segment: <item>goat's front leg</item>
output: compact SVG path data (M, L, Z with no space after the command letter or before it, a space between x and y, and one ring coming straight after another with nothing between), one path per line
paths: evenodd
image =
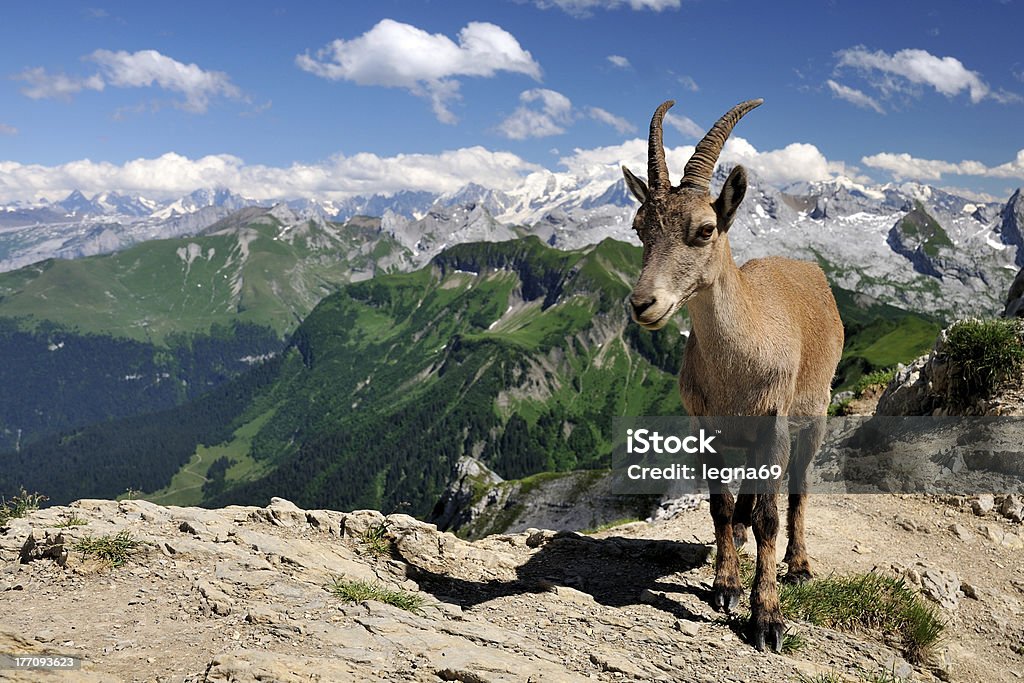
M738 556L734 542L732 519L735 507L735 500L728 487L716 480L709 480L710 508L715 530L716 549L715 577L713 587L713 605L716 609L731 613L738 604L742 589L740 581Z
M756 648L762 651L767 647L776 652L781 651L783 639L784 625L778 593L776 563L776 542L779 526L777 496L780 482L776 480L759 481L761 495L756 496L752 512L752 527L757 547L756 569L751 596L751 626L753 642ZM760 451L758 464L780 464L784 470L789 458L789 438L786 418L780 417L773 420L755 448Z

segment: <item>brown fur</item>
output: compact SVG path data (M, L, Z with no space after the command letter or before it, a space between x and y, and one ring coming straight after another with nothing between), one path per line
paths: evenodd
M738 165L730 174L719 197L712 199L703 183L683 180L677 188L661 183L650 188L624 168L627 184L642 204L633 223L644 246L643 269L630 299L634 320L648 329L660 329L681 306L688 306L692 327L679 380L681 397L688 414L696 416L775 416L751 442L762 445L750 448L751 462L786 465L790 458L789 417L803 417L790 475L787 561L790 579L801 580L811 577L804 541L805 476L824 435L823 421L831 395L831 382L843 348L843 326L823 271L812 263L777 257L751 260L738 268L733 261L727 233L746 191L746 172ZM728 611L736 606L740 592L736 546L744 541L749 523L757 544L757 567L751 597L753 639L756 647L781 650L783 626L776 585L777 487L757 493L742 490L737 500L724 484L709 482L717 550L714 605ZM736 121L760 102L752 101L738 105L718 122L702 143L701 178L710 176L710 168ZM671 103L660 106L652 122L652 156L660 145L661 119ZM667 178L663 156L650 161L652 177Z

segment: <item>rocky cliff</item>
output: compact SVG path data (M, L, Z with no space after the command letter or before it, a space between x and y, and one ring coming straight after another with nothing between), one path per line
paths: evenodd
M851 681L893 670L903 680L1007 681L1024 666L1022 540L987 499L973 511L966 500L937 501L889 496L818 496L809 509L808 543L819 576L874 570L903 576L939 606L951 634L927 664L910 665L886 633L841 631L793 621L791 649L782 655L758 653L744 642L744 618L723 619L708 606L712 533L706 506L662 523L633 523L591 535L535 529L468 542L404 515L300 509L280 498L263 507L192 508L162 507L148 502L88 500L31 512L0 527L0 652L21 655L56 653L81 658L83 668L68 675L0 669L3 680L168 681L461 681L465 683L610 681L787 681L829 673Z
M478 539L490 534L521 532L532 527L569 531L599 528L615 522L648 518L658 510L658 499L653 496L626 496L613 494L611 474L608 470L582 470L563 472L545 472L522 479L505 481L478 459L465 457L458 460L451 482L436 505L429 519L443 531L453 531L463 538Z
M1003 313L1003 317L1024 317L1024 268L1021 268L1009 289Z
M1019 361L1012 365L1008 362L1024 355L1024 322L1004 323L1009 338L1005 342L1016 346L1016 352L1004 359L993 346L996 342L976 334L968 340L975 348L965 348L965 342L950 339L963 327L996 329L1004 324L998 321L959 321L940 333L931 352L900 368L879 399L876 414L890 416L937 415L1024 416L1024 374L1020 372ZM973 386L970 380L982 363L989 363L992 367L991 387L983 390Z

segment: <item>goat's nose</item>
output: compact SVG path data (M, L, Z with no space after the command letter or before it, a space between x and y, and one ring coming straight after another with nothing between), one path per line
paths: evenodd
M638 296L635 294L629 297L629 301L635 316L639 317L642 313L656 303L656 297L652 296Z

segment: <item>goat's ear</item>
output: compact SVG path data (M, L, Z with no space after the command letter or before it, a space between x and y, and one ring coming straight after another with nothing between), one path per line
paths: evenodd
M718 227L720 232L726 232L729 228L744 197L747 187L747 177L744 167L737 164L730 173L714 206L718 217Z
M646 203L649 193L648 188L644 181L637 177L624 166L622 168L626 184L634 196L641 204Z

